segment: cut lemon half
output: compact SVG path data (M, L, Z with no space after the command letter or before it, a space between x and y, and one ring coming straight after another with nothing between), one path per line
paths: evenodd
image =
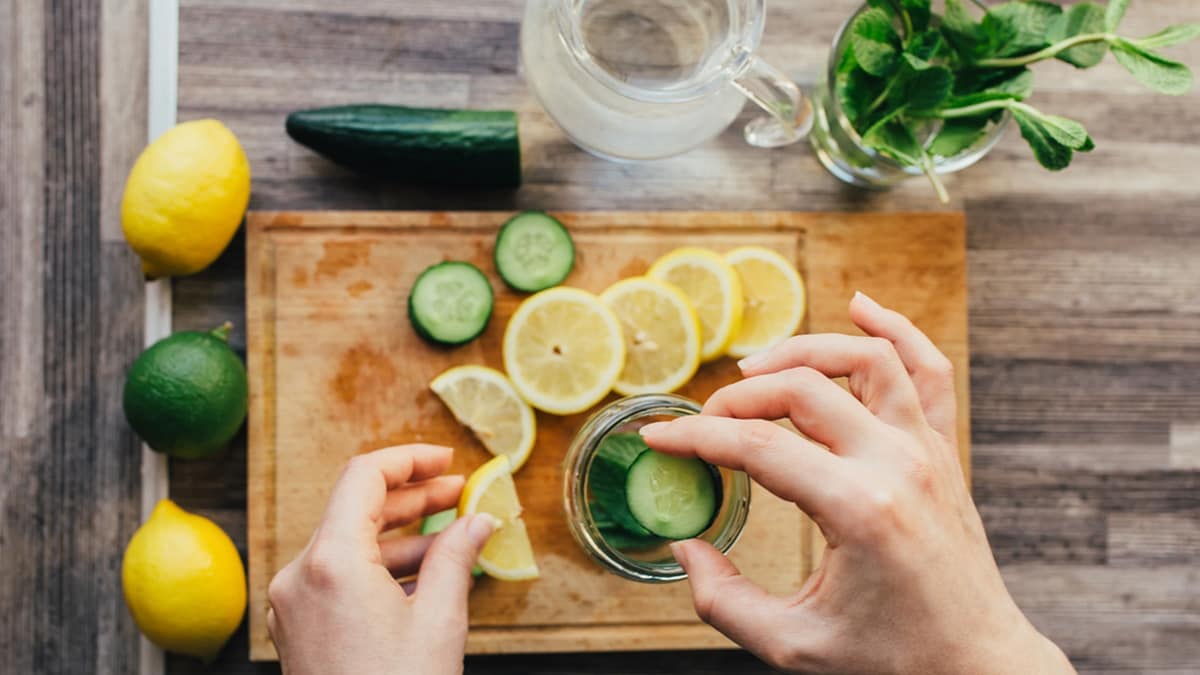
M430 388L446 405L459 423L467 427L493 455L507 455L514 472L522 466L531 454L536 438L536 423L532 408L523 400L507 377L497 370L477 365L465 365L449 369L430 382Z
M759 247L748 246L731 250L725 257L739 275L744 295L744 308L741 328L728 349L730 355L739 358L771 348L796 333L800 327L806 311L805 287L802 279L791 262L775 251Z
M652 265L646 275L668 283L682 291L692 303L701 327L701 361L711 361L725 354L741 326L743 313L743 294L738 274L725 258L710 250L685 246L667 254Z
M624 336L626 357L624 367L613 388L622 395L672 392L687 383L694 375L700 362L701 346L701 326L690 301L680 290L664 282L648 277L633 277L615 283L600 296L620 320Z
M519 306L506 327L503 343L503 359L506 371L520 395L536 408L552 414L565 415L584 411L604 398L613 387L625 362L625 347L620 324L611 310L596 296L583 290L566 287L557 287L532 295Z
M459 516L480 513L488 514L497 520L496 528L482 549L477 562L486 574L498 579L513 581L535 579L540 575L524 522L520 516L522 510L511 474L508 457L500 454L474 471L467 480L461 494L458 511Z

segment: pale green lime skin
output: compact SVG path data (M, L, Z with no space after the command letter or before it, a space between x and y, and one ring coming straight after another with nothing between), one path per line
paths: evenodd
M130 426L153 450L186 459L210 457L226 446L240 428L247 414L248 386L245 367L217 330L212 333L188 331L174 334L154 344L140 355L130 368L123 391L123 407Z

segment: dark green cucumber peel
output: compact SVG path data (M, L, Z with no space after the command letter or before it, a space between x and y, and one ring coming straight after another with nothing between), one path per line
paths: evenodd
M569 232L558 220L543 212L527 211L516 215L502 225L497 235L494 251L494 262L499 275L512 289L524 292L536 292L558 285L564 281L574 267L575 247Z
M441 345L450 346L465 344L486 330L494 308L494 295L488 278L476 266L460 261L449 261L436 264L423 271L414 282L408 298L408 316L414 329L422 338Z
M286 131L292 139L340 165L364 174L423 184L515 188L521 184L521 165L517 118L515 112L415 108L380 104L360 104L298 111L287 116Z
M457 518L457 510L452 508L443 511L428 515L422 521L419 534L424 535L435 534L444 530L452 524ZM472 575L477 577L483 574L483 569L476 565L471 570Z
M619 524L596 501L589 502L592 518L602 537L610 546L619 550L636 550L652 548L661 544L665 541L663 538L648 534L642 535L631 533Z
M639 524L629 511L625 491L626 475L631 465L648 447L638 433L617 433L605 436L597 450L588 473L588 487L594 504L619 528L631 535L642 537L650 536L650 532Z

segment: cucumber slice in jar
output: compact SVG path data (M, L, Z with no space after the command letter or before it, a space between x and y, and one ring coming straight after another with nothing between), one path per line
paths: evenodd
M518 214L505 223L498 232L494 250L494 259L498 275L514 290L525 292L536 292L558 285L566 279L574 265L575 251L573 242L565 227L557 220L545 213L529 211Z
M433 265L422 272L413 284L408 300L408 314L415 331L423 338L442 345L459 345L470 341L483 332L489 322L494 304L493 292L487 277L475 266L467 262L451 261Z
M715 520L721 497L719 475L713 467L699 459L677 457L660 453L650 449L642 453L631 465L626 477L626 494L629 511L640 524L653 534L670 539L687 539L698 535L707 529Z
M638 537L650 536L650 532L640 525L630 512L627 505L626 490L627 474L631 465L648 447L638 433L612 433L603 438L590 466L588 476L588 487L593 505L593 517L600 510L608 519L607 525L621 528L631 535ZM597 526L603 528L605 524L597 522Z

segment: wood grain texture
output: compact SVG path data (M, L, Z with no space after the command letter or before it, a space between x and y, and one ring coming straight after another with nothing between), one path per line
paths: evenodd
M512 213L256 212L248 217L247 299L251 392L249 467L249 529L251 657L259 660L275 656L264 626L268 579L303 548L320 519L328 492L347 459L358 453L402 442L432 442L458 448L450 471L468 473L490 456L427 389L427 383L447 367L468 362L502 368L500 345L506 321L524 296L507 290L497 277L496 313L481 339L451 351L428 346L410 330L402 308L414 278L433 261L464 258L488 270L495 231ZM810 331L853 330L844 318L844 302L859 288L905 311L955 358L959 370L966 375L965 237L961 214L836 215L781 213L556 213L571 231L577 247L576 267L565 283L598 293L618 279L642 272L659 256L683 244L723 250L750 243L774 249L794 261L810 285ZM515 479L543 578L531 583L480 582L471 595L469 653L596 651L729 647L729 642L696 619L686 585L639 586L603 572L576 547L561 514L562 457L587 413L565 417L538 415L538 446ZM795 508L756 487L750 519L732 559L744 573L778 595L796 591L813 565L811 533ZM700 401L738 377L731 359L706 365L680 393Z
M1060 175L1039 170L1014 129L982 163L947 180L954 203L968 218L973 486L997 555L1017 600L1085 673L1189 673L1197 660L1185 640L1199 635L1200 587L1180 570L1200 563L1183 524L1200 509L1200 492L1190 488L1200 471L1200 397L1194 394L1200 330L1199 275L1190 262L1200 256L1200 192L1188 172L1200 157L1200 95L1150 96L1113 62L1082 72L1063 64L1038 65L1035 105L1082 120L1097 140L1097 149ZM450 56L482 40L480 22L519 23L522 0L477 0L461 2L369 0L336 9L316 0L182 0L180 117L220 116L246 141L255 173L254 209L754 209L898 211L934 208L928 187L917 181L882 194L848 189L827 175L805 147L762 152L745 146L738 126L685 156L647 165L612 165L577 151L542 113L524 85L516 62L499 60L492 72L468 72ZM365 100L426 105L510 108L519 111L527 183L520 191L464 194L355 178L290 142L281 131L283 114L290 109ZM276 43L260 49L279 55L305 41L308 35L270 30L272 10L319 13L324 26L361 22L363 18L460 22L440 64L370 69L343 64L344 46L327 42L300 62L225 57L207 44L227 9L263 11L264 30L247 40ZM856 0L772 0L762 46L763 56L807 86L815 82L838 24L857 6ZM745 655L680 654L469 658L470 673L768 672ZM176 323L192 329L242 315L240 251L235 249L215 269L177 284ZM235 447L225 470L196 464L173 467L172 490L235 527L240 521L242 447ZM1134 3L1124 24L1131 35L1146 35L1169 23L1200 21L1200 5L1185 0ZM246 673L244 633L222 656L221 668ZM1182 538L1129 540L1138 524L1170 526ZM352 58L382 62L404 36L391 36L385 45L360 45L375 54ZM1172 49L1173 58L1200 65L1200 43ZM1111 499L1099 499L1109 483L1118 488ZM191 672L186 662L173 661L174 672ZM1121 605L1134 592L1139 605Z
M122 188L124 169L106 172L103 161L127 166L140 145L119 134L105 134L104 116L116 119L126 108L105 76L113 76L101 19L110 2L0 2L0 42L4 57L0 83L0 152L5 164L0 181L0 289L0 448L0 503L0 542L4 563L0 595L6 618L0 625L0 646L6 672L66 673L71 672L125 673L137 671L136 631L121 597L119 569L123 547L137 524L139 449L120 412L120 391L125 369L141 345L141 278L128 247L103 232L115 216L103 212ZM128 26L119 11L112 20L129 46L145 36L139 25Z

